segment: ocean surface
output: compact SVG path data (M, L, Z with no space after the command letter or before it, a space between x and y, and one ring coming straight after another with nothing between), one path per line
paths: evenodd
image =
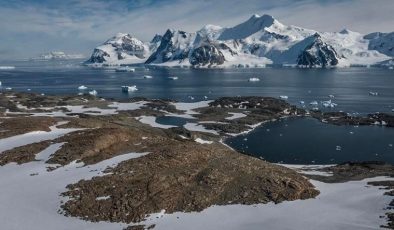
M356 114L363 114L379 112L393 113L394 105L394 70L375 68L313 69L279 68L243 69L204 69L135 67L135 72L117 72L113 69L101 69L82 66L80 61L21 61L17 62L0 62L0 66L16 66L11 70L0 70L1 91L9 87L16 91L32 92L61 95L74 94L96 90L99 97L122 99L137 97L172 99L188 102L204 100L206 96L209 100L225 96L268 96L273 97L288 96L288 103L301 106L300 101L304 101L307 108L315 107L308 104L313 101L319 102L330 100L338 105L334 108L319 107L323 110L343 111ZM390 144L394 144L394 129L378 127L357 127L333 126L307 119L283 121L267 124L244 136L229 140L231 145L239 150L274 162L293 163L335 163L351 160L383 160L394 163L394 152ZM120 91L123 85L137 85L138 91L127 93ZM185 121L172 120L162 120L163 123L181 125ZM88 90L84 91L77 90L80 85L88 86ZM259 82L248 82L251 77L260 78ZM143 77L147 75L152 76L149 80ZM339 145L342 150L335 150ZM176 76L177 80L169 79ZM370 95L376 92L377 96Z

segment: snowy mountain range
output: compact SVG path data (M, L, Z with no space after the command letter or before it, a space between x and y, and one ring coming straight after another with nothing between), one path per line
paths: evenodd
M343 67L355 65L392 65L394 56L394 33L374 33L365 35L345 29L339 32L320 32L295 26L288 26L281 23L269 15L254 15L246 21L229 29L213 25L206 25L201 30L191 33L183 31L169 29L162 35L157 35L149 42L144 42L128 34L119 33L94 50L87 64L104 65L134 64L141 63L165 66L187 66L199 68L204 67L262 67L268 64L288 66L311 67Z
M77 59L81 59L86 58L84 55L80 54L66 54L65 52L61 51L50 51L52 52L42 54L37 57L31 58L31 60L62 60Z

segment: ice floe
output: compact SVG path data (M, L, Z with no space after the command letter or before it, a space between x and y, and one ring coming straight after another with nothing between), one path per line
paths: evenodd
M282 95L278 97L283 100L287 100L288 98L288 96Z
M129 92L137 91L138 89L136 85L131 85L133 86L121 86L122 92L128 93Z
M256 82L260 81L260 79L256 77L251 77L253 78L249 78L249 82Z
M78 87L78 90L86 90L89 88L83 85L82 85Z
M116 72L135 72L135 70L136 69L132 68L125 66L127 67L120 67L115 69Z
M153 77L154 76L146 75L143 77L146 79L152 79Z
M171 80L178 80L178 77L174 76L170 77L167 77Z
M95 90L91 90L93 91L89 91L89 94L93 96L97 96L98 94L99 93Z
M373 91L369 92L369 95L374 96L378 96L378 92L371 92Z
M15 69L15 66L0 66L0 70L11 70Z

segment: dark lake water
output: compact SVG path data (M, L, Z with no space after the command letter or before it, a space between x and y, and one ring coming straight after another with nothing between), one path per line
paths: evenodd
M235 137L226 140L226 143L237 150L248 153L254 156L263 158L271 162L291 164L325 164L342 163L348 161L369 161L373 160L389 162L394 164L394 129L376 126L338 126L324 123L312 118L294 118L290 119L286 119L266 124L257 128L248 134Z
M135 72L117 72L113 69L98 69L81 66L79 62L73 61L55 62L16 62L0 63L0 66L11 65L17 67L13 70L0 70L1 91L8 87L18 91L26 91L30 88L32 92L51 94L79 94L78 86L85 85L91 90L95 89L100 97L123 99L131 97L140 97L173 99L181 101L201 101L206 96L210 99L226 96L265 96L278 97L282 95L288 96L288 101L293 104L300 105L300 101L304 101L307 107L312 108L309 103L313 101L321 101L330 100L329 95L333 95L332 101L339 106L330 110L364 114L366 113L383 112L392 113L394 106L394 71L389 69L369 68L319 69L269 68L259 69L233 69L215 70L173 69L146 67L141 66L135 68ZM313 163L317 164L336 163L351 160L382 160L394 163L394 151L390 144L394 144L394 129L378 127L357 127L327 125L310 119L288 120L266 124L247 135L247 140L242 136L229 140L229 144L238 149L273 162L292 163ZM158 123L182 126L187 121L180 119L168 117L158 119ZM121 91L121 85L136 85L139 90L128 94ZM248 79L254 77L260 78L259 82L249 82ZM377 92L378 96L371 96L369 92ZM145 74L153 77L150 79L144 78ZM170 80L175 75L179 80Z

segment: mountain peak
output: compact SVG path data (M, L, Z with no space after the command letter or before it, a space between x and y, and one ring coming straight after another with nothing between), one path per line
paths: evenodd
M246 21L234 27L225 29L219 38L220 40L239 39L243 39L255 33L264 29L272 26L276 21L272 16L265 14L261 16L256 14L255 14Z

